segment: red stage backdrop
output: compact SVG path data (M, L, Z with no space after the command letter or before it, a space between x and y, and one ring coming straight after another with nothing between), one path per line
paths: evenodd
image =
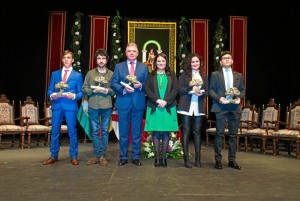
M96 16L92 15L91 18L91 22L90 41L90 51L89 66L89 70L90 70L97 66L96 65L94 57L94 54L97 49L102 48L106 50L108 50L107 49L108 21L109 17L107 16Z
M230 16L230 49L232 53L234 58L233 69L237 71L242 73L244 77L245 84L246 86L246 68L247 38L247 19L246 17L234 16Z
M203 56L204 62L204 67L207 75L208 73L208 20L206 19L191 19L191 49L192 53L196 53ZM207 109L206 114L208 114L208 102L206 98L206 107Z
M50 12L48 30L48 40L47 61L46 79L45 94L45 99L43 100L46 100L46 92L48 87L51 74L51 72L57 70L61 68L61 55L64 49L65 39L66 16L66 12Z
M233 66L232 66L234 70L235 70L242 73L244 78L245 86L246 88L246 60L247 54L246 56L247 44L247 18L242 16L230 16L230 51L232 52L234 60ZM244 105L245 101L245 97L243 101L242 100L242 105Z

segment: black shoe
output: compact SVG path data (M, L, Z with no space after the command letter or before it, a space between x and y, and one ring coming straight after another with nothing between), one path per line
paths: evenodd
M234 161L229 161L228 166L229 167L236 169L241 170L241 166L240 166Z
M155 159L154 164L155 167L160 167L160 160L159 159Z
M160 166L163 167L167 167L167 160L164 158L165 159L161 158L160 161Z
M217 169L222 169L222 165L221 161L216 161L215 166L213 166Z
M133 161L132 159L132 164L139 166L142 166L142 164L139 159L134 159Z
M118 162L118 166L122 166L128 163L128 160L122 159Z

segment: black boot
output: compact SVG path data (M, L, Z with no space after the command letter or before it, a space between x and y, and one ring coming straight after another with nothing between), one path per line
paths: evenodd
M167 162L166 158L161 158L160 161L160 166L163 167L167 167Z
M187 168L192 168L192 166L189 159L189 155L184 155L184 166Z
M193 134L194 138L195 152L195 166L197 167L201 167L201 134L200 132L202 120L201 117L198 117L201 119L196 120L196 122L193 122Z
M156 167L160 167L160 159L155 158L154 165Z
M189 147L190 129L190 117L186 115L181 115L182 125L183 143L184 162L184 166L187 168L191 168L192 167L189 159Z

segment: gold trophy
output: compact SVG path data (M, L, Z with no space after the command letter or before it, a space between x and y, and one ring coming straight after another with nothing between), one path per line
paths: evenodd
M202 89L201 88L203 84L203 81L201 79L197 78L192 78L192 79L189 84L190 88L191 87L197 86L198 89L197 90L193 90L189 91L189 94L200 93L202 93L206 90Z
M233 103L237 102L234 100L240 95L240 91L235 87L227 89L225 93L226 97L226 99L230 102L228 103Z
M65 82L62 81L56 84L55 85L55 89L59 89L60 90L57 94L58 96L62 96L66 95L64 92L65 89L69 88L68 84Z
M99 76L95 78L94 81L94 82L98 84L96 86L94 85L91 86L92 89L103 89L107 88L108 80L103 76Z
M139 82L136 77L135 75L128 75L127 74L126 79L128 82L129 83L125 83L121 81L120 83L124 86L131 89L132 90L135 88L131 87L131 84L138 84Z

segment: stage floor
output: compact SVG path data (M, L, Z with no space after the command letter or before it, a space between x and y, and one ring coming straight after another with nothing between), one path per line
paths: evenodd
M130 160L128 164L120 167L117 165L119 154L118 143L109 141L107 158L110 165L104 167L99 165L88 166L84 165L92 153L92 143L79 143L79 166L71 166L68 150L68 144L63 144L60 151L59 162L51 165L44 166L41 162L50 156L48 147L40 146L29 149L13 148L0 149L0 200L32 200L45 201L52 200L56 201L65 200L90 200L135 201L161 200L184 201L204 200L217 201L265 201L269 200L276 201L298 201L300 197L300 160L292 156L283 155L275 156L271 154L262 155L257 149L252 152L238 151L236 160L243 170L235 170L227 167L227 149L223 149L223 170L214 169L214 158L212 145L208 146L202 146L202 168L193 167L189 169L184 167L182 159L168 159L168 168L157 168L153 166L154 159L142 159L143 166L139 167L132 164ZM191 141L190 150L194 156L194 149Z

